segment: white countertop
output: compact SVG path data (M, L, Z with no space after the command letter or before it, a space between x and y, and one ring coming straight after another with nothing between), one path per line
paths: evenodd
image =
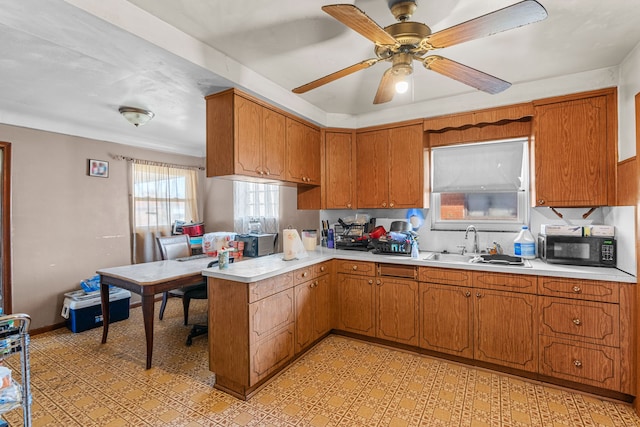
M566 265L548 264L539 259L527 261L528 266L515 266L492 264L451 262L424 260L431 252L420 252L419 260L404 256L384 255L361 251L329 249L318 246L316 250L308 252L308 257L284 262L282 253L256 258L246 258L242 261L230 264L227 269L220 269L216 266L202 270L202 274L206 276L246 283L258 281L324 261L338 259L383 263L425 266L471 270L560 277L634 283L638 282L636 277L615 268L573 266Z

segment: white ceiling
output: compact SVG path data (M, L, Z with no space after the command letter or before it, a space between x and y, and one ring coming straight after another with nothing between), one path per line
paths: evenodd
M478 91L416 65L412 90L387 104L371 104L383 71L389 66L384 62L301 95L291 94L291 89L373 56L373 44L321 11L321 6L334 2L316 0L53 0L0 0L0 122L202 157L205 151L205 95L237 85L293 111L316 111L315 118L334 114L357 116L392 108L409 108L413 103L433 101ZM438 51L436 53L510 82L515 85L619 65L640 40L640 0L540 0L550 16L544 21ZM420 0L412 20L428 24L434 32L509 5L518 0ZM395 22L384 0L349 0L383 27ZM157 116L145 127L135 128L116 112L121 105L151 109Z

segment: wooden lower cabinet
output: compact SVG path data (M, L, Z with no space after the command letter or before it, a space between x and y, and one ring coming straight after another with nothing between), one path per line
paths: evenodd
M376 322L375 321L375 308L374 277L351 274L337 273L338 301L337 300L338 309L338 329L363 335L375 337Z
M298 353L309 347L318 339L329 332L332 328L331 319L331 299L330 276L326 274L319 277L297 285L294 290L295 294L295 314L296 322L295 329L296 333L295 352Z
M538 360L537 329L536 325L537 313L536 306L537 296L529 294L481 289L474 289L474 359L532 372L537 372Z
M410 345L417 346L419 341L419 302L418 283L414 280L385 277L381 277L376 280L375 292L376 296L376 337Z
M291 274L284 274L264 281L250 284L212 278L208 278L209 312L209 362L210 370L216 373L215 387L243 399L249 397L261 383L288 363L294 356L295 318L293 281Z
M420 339L419 346L428 349L471 359L473 358L473 308L472 289L468 287L436 284L437 283L419 283L420 303Z

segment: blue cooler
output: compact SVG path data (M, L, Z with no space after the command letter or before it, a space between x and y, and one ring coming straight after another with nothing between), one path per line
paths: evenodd
M87 293L81 290L67 293L66 292L61 315L65 318L67 327L74 333L80 332L101 326L103 325L100 291ZM129 310L131 293L127 290L116 288L112 288L109 295L110 307L110 323L111 323L129 318Z

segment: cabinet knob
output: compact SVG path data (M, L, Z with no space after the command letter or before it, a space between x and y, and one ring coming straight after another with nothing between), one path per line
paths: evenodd
M392 201L389 205L390 208L393 208L394 207L394 203Z
M266 175L270 175L270 171L268 168L265 172Z
M346 206L348 206L346 207L350 209L352 206L351 202L350 204L349 202Z
M308 276L308 272L306 271L302 273L302 277L307 277Z
M382 206L384 209L387 205L387 203L385 202L384 203L383 201Z
M383 282L379 279L377 279L376 282L377 285L381 285L382 283Z
M578 326L582 324L581 320L579 318L575 318L572 320L574 324Z
M576 359L572 361L574 362L573 363L575 367L581 368L582 366L582 362L580 360Z
M545 200L539 199L538 202L539 205L543 205L545 204Z
M471 292L470 291L466 291L464 294L465 297L469 298L471 296Z
M481 298L482 296L483 295L479 292L477 292L476 295L477 298Z
M324 272L326 268L324 267L326 266L321 266L320 268L320 272Z
M371 279L369 279L368 282L370 285L373 284L373 280Z
M577 285L574 285L572 289L574 293L581 293L581 287Z
M355 272L358 268L358 266L357 265L353 265L352 268Z

